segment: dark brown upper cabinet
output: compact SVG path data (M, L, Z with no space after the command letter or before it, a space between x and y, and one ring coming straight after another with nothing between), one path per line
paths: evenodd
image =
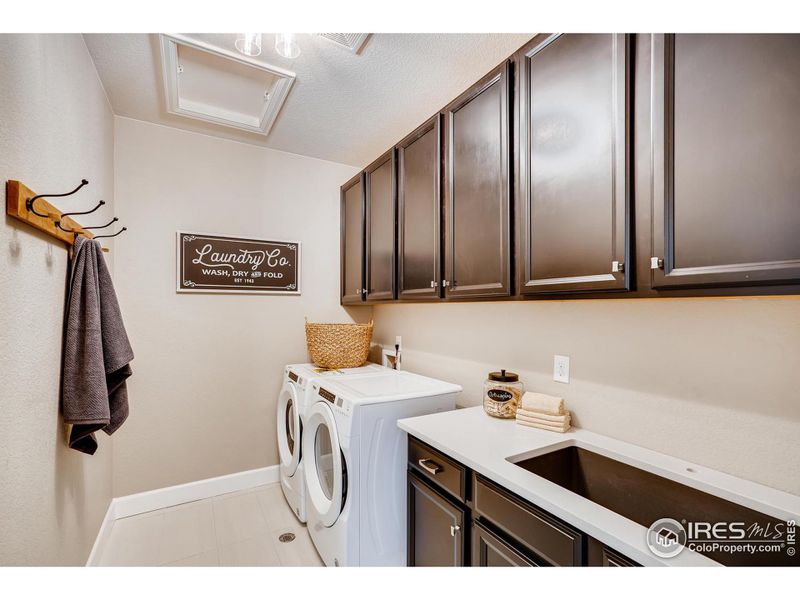
M509 64L508 60L465 92L444 109L445 184L444 189L445 237L445 279L443 286L446 297L455 298L508 296L512 293L511 258L510 147Z
M652 175L653 190L651 275L654 288L800 283L800 117L800 35L666 35L652 35L653 146Z
M394 151L390 150L365 169L366 233L366 301L393 300L395 295L396 201L395 172Z
M630 229L631 209L629 197L629 106L631 67L628 36L624 34L542 34L518 52L519 157L517 172L520 241L519 280L521 294L614 290L628 290L630 279Z
M425 123L397 145L398 233L398 295L400 299L422 300L439 298L441 286L441 239L440 116L438 115Z
M341 288L341 304L357 304L364 301L364 281L365 263L364 259L365 239L365 218L364 177L362 172L341 186L340 201L340 218L341 246L340 250Z

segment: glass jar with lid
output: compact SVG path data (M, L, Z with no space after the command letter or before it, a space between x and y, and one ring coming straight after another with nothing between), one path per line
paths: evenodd
M485 412L491 416L499 418L515 418L517 409L524 391L524 385L517 374L503 370L496 372L490 372L484 384L484 393L483 404Z

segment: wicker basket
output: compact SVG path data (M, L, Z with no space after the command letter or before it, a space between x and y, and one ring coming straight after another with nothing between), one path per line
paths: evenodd
M366 324L347 324L311 323L306 320L305 327L308 350L312 362L321 367L333 369L359 367L366 362L370 348L373 330L373 321Z

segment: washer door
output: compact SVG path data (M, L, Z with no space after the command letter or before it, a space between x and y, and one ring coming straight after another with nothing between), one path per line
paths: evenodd
M303 443L303 452L306 460L305 475L308 495L324 526L330 527L335 523L344 506L347 492L347 474L346 465L340 445L333 412L324 402L316 402L309 412Z
M301 423L297 400L298 394L296 386L292 382L286 381L280 393L277 408L277 426L279 454L283 471L290 476L294 475L301 459Z

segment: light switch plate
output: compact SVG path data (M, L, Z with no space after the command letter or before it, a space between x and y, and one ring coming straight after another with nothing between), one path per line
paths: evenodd
M554 381L564 383L569 383L569 376L570 360L568 356L558 355L554 355L554 362L553 377Z

